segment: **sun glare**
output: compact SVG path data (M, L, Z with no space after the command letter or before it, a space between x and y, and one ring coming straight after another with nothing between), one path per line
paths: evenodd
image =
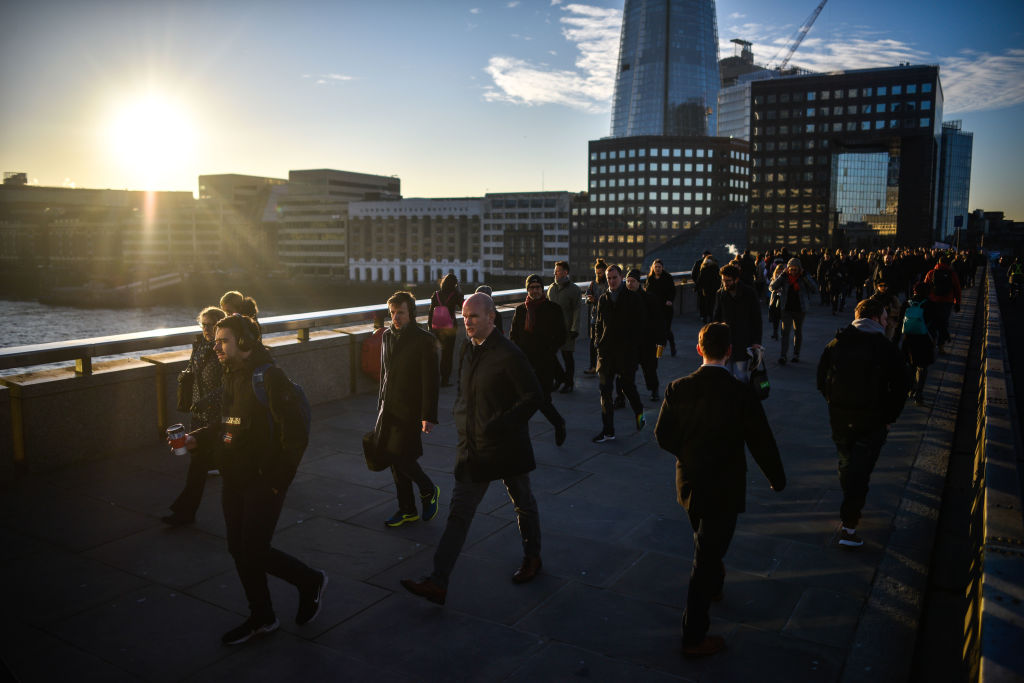
M108 131L108 147L114 160L126 175L126 185L133 188L156 190L180 188L184 180L193 181L195 176L194 159L196 140L196 132L188 111L174 99L158 94L150 93L125 101L115 108L110 119Z

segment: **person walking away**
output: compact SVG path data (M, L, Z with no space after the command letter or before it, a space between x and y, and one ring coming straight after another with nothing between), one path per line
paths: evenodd
M701 266L696 286L700 297L699 302L701 319L703 323L712 322L716 294L721 285L718 263L710 254L704 260Z
M591 440L596 444L615 439L613 390L617 381L630 405L637 430L642 430L646 423L642 404L636 388L634 378L639 359L640 336L645 324L645 310L638 294L629 291L623 284L621 266L611 264L606 271L608 290L598 301L595 329L598 358L597 365L601 398L602 431Z
M554 280L547 290L547 298L559 306L562 312L567 333L566 340L560 350L563 364L561 380L560 393L570 393L574 390L575 382L575 368L574 349L579 330L579 311L581 300L581 292L578 286L571 280L569 263L563 260L555 262L554 271Z
M225 316L225 312L217 307L210 306L202 309L197 318L201 331L193 343L191 355L184 371L191 377L190 412L189 429L193 431L207 426L219 424L221 413L221 386L222 368L214 351L214 338L216 323ZM184 489L170 506L172 514L160 518L163 523L174 526L193 523L202 497L208 473L217 469L214 449L196 449L191 451Z
M440 345L440 372L441 386L445 387L450 386L450 380L456 335L456 312L462 305L464 298L454 273L448 273L439 281L439 288L431 295L428 313L427 326L437 339Z
M750 385L734 378L725 366L733 354L728 326L722 323L712 323L703 327L698 338L697 350L704 360L702 366L694 373L669 383L654 431L659 446L676 456L676 483L678 503L686 509L693 530L694 554L682 623L682 652L685 657L707 656L723 650L725 644L722 636L708 635L710 603L722 594L725 580L724 558L735 530L738 514L745 510L746 481L746 446L775 492L785 489L786 478L778 447L760 401Z
M652 296L659 312L654 320L662 322L664 329L664 336L668 342L672 356L676 356L676 347L675 338L671 327L674 314L674 303L676 295L676 288L674 279L671 273L666 270L661 259L657 257L652 263L649 271L645 288L648 295Z
M249 317L231 314L216 323L214 349L224 369L221 421L190 432L185 445L189 450L219 448L218 460L223 479L222 503L228 548L232 556L249 605L250 615L241 625L222 635L223 645L236 645L273 632L279 627L267 583L268 573L289 582L298 589L297 625L306 624L318 615L328 578L325 571L312 569L301 561L271 546L272 537L289 487L308 442L308 415L304 411L304 397L276 365L261 339L259 325Z
M918 406L924 405L923 398L923 390L927 379L928 367L935 362L935 328L936 306L929 298L931 286L919 281L914 288L913 295L904 305L902 313L902 352L911 372L911 383L910 396Z
M936 309L936 327L938 350L940 354L945 354L945 344L950 340L949 327L949 320L954 307L959 313L961 297L961 290L959 280L950 265L949 255L942 255L935 267L925 275L925 282L931 285L932 289L930 299L937 304Z
M884 336L887 314L882 302L868 298L857 304L853 323L837 333L824 349L817 367L817 387L827 401L833 440L837 448L839 481L843 494L840 510L840 527L836 536L837 544L848 549L863 546L863 541L856 531L869 488L870 476L886 440L890 428L902 411L909 388L907 368L900 351Z
M741 273L736 265L728 265L721 268L720 275L722 287L716 294L713 317L714 321L726 323L729 327L732 344L732 354L727 363L728 370L739 380L745 382L749 380L748 365L750 358L746 348L762 348L762 324L760 302L753 288L739 281Z
M804 319L809 308L811 295L817 293L817 285L809 275L805 272L799 259L790 259L785 270L772 280L770 288L779 295L779 304L782 327L782 334L779 364L786 365L790 334L793 333L793 354L789 362L799 362L802 345L802 331Z
M626 288L641 297L646 313L644 327L641 340L638 359L644 377L645 385L653 402L662 399L658 393L659 381L657 373L657 367L659 354L658 349L663 349L666 343L665 330L663 323L663 308L658 297L654 296L648 291L641 289L641 271L632 268L626 276Z
M533 274L526 279L527 299L515 309L511 326L509 338L523 352L534 371L540 384L542 395L539 410L554 427L556 445L561 447L566 437L566 422L551 402L551 393L560 371L556 355L566 336L563 311L546 297L542 280L539 275Z
M400 291L394 293L387 302L391 325L384 332L382 340L381 367L377 409L378 413L374 429L377 444L387 448L392 459L391 470L396 489L399 509L383 523L392 528L421 519L428 522L437 515L440 490L417 462L423 452L420 434L429 434L438 423L439 372L436 346L433 336L416 324L415 298L410 292ZM421 517L413 493L413 483L417 486L422 509Z
M531 581L541 569L541 530L537 503L532 493L529 474L536 467L527 423L541 403L541 387L526 357L510 340L496 333L493 322L496 313L493 300L483 294L473 294L464 303L462 313L468 339L460 354L458 392L453 410L458 437L456 449L455 482L446 527L434 553L432 574L419 579L403 579L400 584L409 592L438 604L445 604L450 577L467 536L473 517L491 482L500 479L505 486L516 513L524 555L522 565L512 574L512 582L519 584Z
M819 283L819 292L821 305L828 305L831 300L828 284L829 276L830 271L833 265L833 260L829 251L825 250L821 259L818 264L816 275L816 282Z
M583 372L587 375L597 375L597 350L595 332L597 309L597 302L608 289L606 274L607 264L599 258L595 261L594 270L595 275L584 293L588 304L588 328L590 344L589 349L589 367Z

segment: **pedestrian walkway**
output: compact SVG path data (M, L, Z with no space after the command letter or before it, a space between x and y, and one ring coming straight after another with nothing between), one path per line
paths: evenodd
M852 318L816 306L807 318L802 363L768 367L772 388L765 406L780 445L789 483L783 493L774 493L753 462L749 471L748 504L728 554L724 600L712 606L712 632L725 636L728 650L705 660L683 660L679 653L679 630L693 548L690 524L674 497L674 458L658 448L652 433L659 405L645 398L649 426L637 433L627 410L617 411L617 440L595 446L589 439L601 429L597 379L580 376L574 393L553 398L569 425L566 445L556 448L552 428L539 413L530 424L539 469L532 475L543 528L543 573L532 583L517 586L509 580L522 559L515 514L500 483L493 484L482 504L450 583L447 606L439 607L404 592L398 580L427 574L448 512L444 504L437 519L388 529L382 523L396 508L391 476L365 470L360 437L374 422L375 399L367 395L315 407L311 443L287 498L274 544L330 574L330 584L320 617L301 628L292 623L297 599L289 585L269 579L282 631L235 648L221 647L219 637L248 613L226 544L219 506L220 477L211 476L194 526L169 528L159 522L184 481L186 463L159 444L137 453L23 478L0 496L0 582L5 609L0 656L19 680L286 681L560 681L576 678L631 681L801 681L880 680L908 665L913 649L896 648L905 632L888 630L886 615L914 605L924 582L945 469L941 461L955 419L974 292L962 313L954 317L955 340L932 370L924 408L909 403L880 457L859 531L866 544L854 552L833 545L840 495L825 403L815 389L816 361L825 343ZM451 416L454 388L442 389L441 425L425 439L422 463L442 489L442 502L451 496L456 434ZM661 359L662 385L697 368L695 315L675 318L678 356ZM587 366L583 340L575 351L580 372ZM116 427L86 437L116 440ZM769 360L778 357L778 342L767 341ZM894 581L900 604L890 604Z

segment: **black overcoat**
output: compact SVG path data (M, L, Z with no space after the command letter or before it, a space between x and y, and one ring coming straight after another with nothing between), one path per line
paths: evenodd
M391 327L385 330L382 340L380 385L378 399L378 413L375 429L379 438L386 426L393 425L400 430L402 442L402 453L414 457L422 456L422 446L419 436L422 420L438 424L438 406L439 376L437 347L433 335L411 322L399 335Z
M532 366L542 386L549 391L560 373L557 358L557 353L564 343L567 336L563 312L560 306L545 298L537 310L534 328L531 332L526 332L527 304L523 303L516 307L512 320L509 337L524 353Z

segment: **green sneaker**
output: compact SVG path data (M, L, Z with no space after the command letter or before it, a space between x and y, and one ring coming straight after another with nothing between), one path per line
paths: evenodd
M643 429L646 424L646 419L644 413L638 413L635 420L636 422L636 427L638 431Z
M418 521L420 518L418 514L414 513L405 513L398 511L384 522L387 527L398 527L406 523Z
M438 503L440 491L438 486L435 485L432 494L421 495L423 510L422 517L423 521L429 521L436 517L438 513Z

